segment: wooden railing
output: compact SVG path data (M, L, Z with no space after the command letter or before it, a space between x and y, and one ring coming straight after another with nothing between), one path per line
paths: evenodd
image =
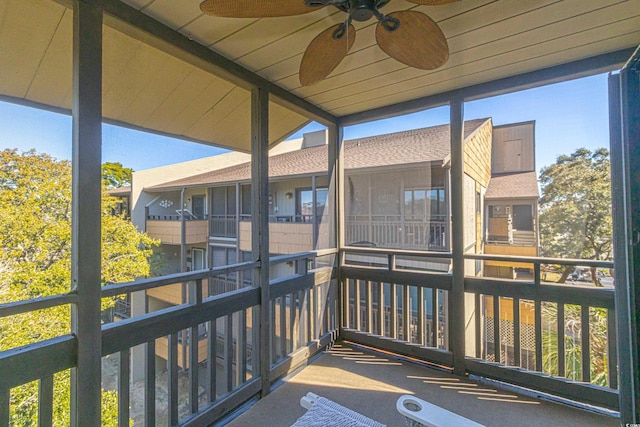
M448 250L448 223L442 218L432 218L431 221L426 220L418 221L403 220L396 216L377 219L345 218L345 241L351 244L359 242L368 242L377 247L417 250L444 251Z
M462 339L467 342L463 368L466 372L503 381L593 405L616 410L618 403L614 289L609 275L613 262L490 255L465 255L466 262L502 261L530 266L533 273L531 280L508 280L485 277L464 277L465 313L454 313L449 295L453 284L447 269L451 262L451 254L385 250L374 248L345 248L341 254L342 325L341 336L346 339L413 357L454 369L454 360L448 341ZM555 279L561 278L564 268L584 267L609 278L608 286L598 287L570 280L561 284L543 281L542 277L550 277L549 266L556 268ZM450 336L450 316L456 316L465 326L465 337Z
M408 356L444 367L454 368L453 340L466 340L463 368L467 373L487 377L593 405L616 410L618 404L615 308L613 282L604 280L613 266L612 262L482 255L465 255L467 262L499 261L530 265L534 273L531 280L510 280L468 276L464 278L465 313L452 312L452 257L450 253L388 250L373 248L345 248L340 254L340 270L334 268L335 251L307 253L272 258L269 264L295 263L295 274L270 280L270 351L258 352L254 311L261 309L259 288L246 287L211 296L203 295L201 281L232 274L251 273L260 263L247 263L103 287L102 296L108 298L177 283L187 283L190 302L108 324L102 327L102 355L116 362L119 426L127 426L132 418L151 425L162 416L171 424L204 425L213 423L262 390L261 365L268 363L271 381L306 362L310 356L335 338L340 315L341 338ZM38 388L39 425L49 425L53 417L53 376L77 366L77 337L65 335L0 353L0 426L10 423L12 389L37 380ZM0 318L79 302L74 293L0 305ZM168 412L156 412L158 367L156 363L156 341L161 339L167 342ZM550 265L603 274L604 287L586 286L587 282L551 283ZM465 320L465 337L451 336L451 317ZM130 386L132 377L141 377L143 394L136 394ZM186 350L188 370L179 370L179 351ZM178 396L186 392L186 416L180 416ZM135 399L142 399L142 414L131 413ZM207 351L203 362L195 350L204 344ZM337 300L336 273L340 276L341 300ZM180 383L187 383L187 391L177 389ZM556 267L557 280L564 268ZM267 360L258 360L260 354L267 354Z
M472 307L475 337L474 355L465 362L469 372L523 385L581 402L613 409L618 406L617 383L617 341L615 315L615 291L610 273L614 262L586 260L483 255L466 255L468 260L510 262L518 265L529 264L534 276L527 280L507 280L484 277L465 277L465 292L473 297ZM607 276L598 279L610 286L595 286L587 281L573 281L569 275L565 283L552 282L547 270L555 269L554 280L560 279L564 270L580 267Z
M134 417L136 425L155 425L160 417L166 417L166 424L186 426L211 424L259 393L263 387L259 366L268 362L271 372L268 380L274 380L296 368L335 338L336 316L335 286L333 282L333 264L330 259L325 266L309 270L307 266L323 264L322 259L334 257L331 250L270 259L270 264L292 262L301 265L291 277L270 280L271 310L281 316L272 326L271 351L264 353L278 355L270 360L259 360L256 310L261 309L259 288L247 287L212 296L203 295L202 281L212 277L252 271L261 264L252 262L102 287L102 298L109 298L178 283L187 283L190 302L103 325L102 330L102 356L116 361L116 389L118 397L118 426L128 426ZM11 390L33 381L39 381L38 406L38 425L52 425L53 416L53 378L55 374L75 367L77 363L77 338L73 335L65 335L31 345L0 352L0 425L9 425L12 410ZM42 309L77 303L77 295L67 294L58 296L0 305L0 317L7 317ZM159 366L156 362L156 340L165 340L167 344L167 396L162 398L169 403L166 412L157 412ZM188 369L180 370L178 364L179 350L187 349ZM137 377L142 381L142 395L136 394L129 384ZM190 351L202 346L203 340L207 350L206 361L199 360L199 351ZM136 416L130 410L142 400L143 413ZM186 408L179 407L178 394L187 393ZM187 382L187 390L179 390L179 384ZM100 401L94 403L99 412Z
M210 224L210 235L216 237L220 237L237 238L237 220L236 215L211 215Z
M341 255L341 262L343 325L341 334L344 338L398 353L451 366L454 361L448 348L447 294L451 289L452 276L448 274L451 257L449 253L429 253L413 251L398 251L363 248L346 248ZM438 272L435 264L441 265Z

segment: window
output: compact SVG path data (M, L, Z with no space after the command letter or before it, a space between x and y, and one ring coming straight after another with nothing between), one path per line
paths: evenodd
M404 212L406 220L424 220L427 216L427 190L423 189L411 189L409 190L405 190L404 195Z
M205 195L193 195L192 198L192 212L194 216L198 219L205 219L206 212L205 211Z
M428 192L428 196L430 204L430 212L432 217L437 216L442 216L446 214L445 192L443 188L437 189L430 189Z
M297 189L296 214L296 222L309 222L313 221L313 193L312 189ZM316 209L315 213L317 218L316 220L318 223L324 214L324 212L328 198L328 188L316 188Z
M430 218L437 220L446 214L446 209L444 189L439 188L435 189L409 189L404 191L404 214L405 220L410 220L423 221Z

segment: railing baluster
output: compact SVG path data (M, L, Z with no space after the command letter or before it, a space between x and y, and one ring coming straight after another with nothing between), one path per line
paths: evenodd
M278 358L277 352L278 350L278 340L277 333L278 329L276 327L277 323L276 322L276 308L277 304L276 303L277 299L275 299L270 302L271 306L271 330L270 337L271 335L270 349L271 359L270 363L272 364L279 359Z
M0 387L0 426L9 426L10 418L10 389Z
M390 283L390 333L391 338L396 339L398 338L397 331L397 291L395 283Z
M189 284L191 285L191 290L190 290L194 296L194 303L199 304L201 304L203 299L203 289L202 285L203 281L202 279L197 279L193 285ZM238 274L240 273L235 273Z
M53 425L53 375L48 375L39 380L38 401L38 426L43 427L47 427Z
M513 298L513 323L514 327L513 331L514 335L514 366L521 367L522 363L521 352L521 327L520 304L520 298Z
M618 363L617 358L617 341L616 318L615 310L610 308L607 312L607 346L608 365L607 369L608 379L608 386L614 389L618 389L617 372Z
M431 332L431 346L437 349L438 345L439 318L438 303L438 289L432 287L432 308L431 306L432 311Z
M500 319L500 297L493 295L493 307L494 323L493 327L494 331L494 361L501 364L501 352Z
M591 369L590 360L590 306L581 306L581 345L582 367L582 381L588 383L591 381L590 367Z
M280 357L285 357L287 354L287 331L286 300L286 296L279 297L280 305L279 321L280 341Z
M289 317L289 329L291 348L291 352L295 351L298 345L297 332L297 328L298 310L296 298L297 292L295 292L290 294Z
M145 386L144 423L145 427L154 427L156 424L156 413L155 379L156 375L155 362L155 339L146 343L145 348Z
M311 300L312 290L308 288L305 292L305 302L306 308L305 306L306 314L306 342L310 342L313 338L312 331L312 305ZM348 317L348 305L349 303L347 298L345 303L347 312L346 313ZM348 318L347 316L346 325L348 328ZM348 286L346 286L346 287L348 291Z
M542 320L541 305L541 301L536 299L534 302L534 306L535 314L534 312L535 322L535 361L536 371L542 372L543 361L542 360L543 356L542 345Z
M233 388L233 323L232 314L225 316L225 355L224 359L226 386L226 391L231 392Z
M189 353L190 357L189 364L189 400L191 413L194 414L198 412L198 374L199 352L199 329L197 325L189 329Z
M373 313L372 290L372 282L368 280L365 283L365 287L366 315L366 332L371 333L373 332Z
M420 287L417 290L417 343L421 345L425 345L425 330L424 307L425 302L424 299L424 288Z
M411 315L412 310L410 298L410 292L409 286L405 285L402 287L403 295L403 338L405 341L410 343L412 341L411 330Z
M237 355L236 370L238 374L237 384L239 385L246 382L247 374L247 311L246 309L239 312L238 333L238 337L236 341L236 351Z
M207 372L208 382L207 387L209 403L215 402L217 398L217 372L217 323L215 319L208 322L209 328L207 346L208 344L207 353L208 360L207 367Z
M557 302L557 335L558 343L557 341L558 355L558 375L562 377L566 376L565 355L565 305L561 302Z
M324 329L322 333L323 335L327 333L331 330L331 294L330 281L321 285L326 291L322 294L326 296L323 303L324 305Z
M342 303L343 309L342 322L342 326L346 328L351 328L350 321L350 286L353 282L353 279L345 278L342 285Z
M118 385L117 383L118 391L118 423L119 427L129 427L130 423L130 349L127 349L119 352L119 362Z
M384 282L377 282L378 298L378 316L377 320L378 326L378 334L381 336L385 336L385 317L386 313L385 309L384 292Z
M354 320L355 326L354 324L354 329L360 331L362 330L361 317L361 290L360 288L361 280L355 280L354 285Z
M168 417L170 425L173 426L177 425L179 421L178 402L178 369L179 371L178 362L178 336L176 332L168 336L168 358L167 362L168 368Z
M317 286L311 286L311 298L310 302L311 312L311 320L312 318L311 330L312 334L311 339L312 341L320 337L318 332L319 328L318 323L318 303L319 299L318 294L318 290Z
M482 308L481 303L481 295L478 293L474 293L474 312L475 334L475 358L481 358L482 342L481 312Z

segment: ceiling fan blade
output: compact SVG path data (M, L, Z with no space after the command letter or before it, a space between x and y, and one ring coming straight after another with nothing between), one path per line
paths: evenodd
M386 29L383 22L378 23L376 29L376 40L381 49L391 57L409 66L421 69L430 70L438 68L448 60L449 52L446 38L437 24L425 14L414 11L398 11L386 16L399 21L399 25L393 32Z
M356 32L354 26L350 24L345 29L344 24L337 24L322 32L309 44L303 56L299 73L300 83L304 86L308 86L316 83L327 77L337 66L347 54L355 40ZM339 32L341 27L343 28L342 35L339 39L333 36Z
M269 0L205 0L200 5L201 11L206 14L219 17L242 18L257 18L299 15L319 9L319 7L313 7L307 6L303 0L279 0L275 1Z
M408 0L408 1L421 5L441 5L456 2L460 0Z

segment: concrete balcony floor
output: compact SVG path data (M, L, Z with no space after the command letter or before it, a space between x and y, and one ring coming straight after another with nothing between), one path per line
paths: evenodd
M289 426L305 413L299 402L307 392L313 392L389 426L405 426L404 419L395 408L396 401L402 394L411 394L484 425L501 427L515 425L539 426L543 427L554 426L620 426L617 418L590 412L562 404L540 400L510 391L506 391L463 377L456 376L437 370L344 344L339 344L316 359L309 365L284 381L280 387L228 424L229 427L259 426Z

